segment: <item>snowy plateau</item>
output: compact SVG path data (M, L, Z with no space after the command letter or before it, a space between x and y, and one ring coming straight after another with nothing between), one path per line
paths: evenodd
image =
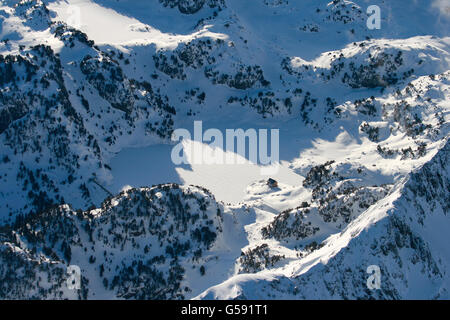
M450 1L444 0L8 0L0 0L0 299L450 299L450 127ZM194 121L202 121L203 129L279 129L279 171L271 176L261 175L261 163L246 160L240 164L201 164L191 161L178 167L172 162L173 132L181 127L193 131ZM380 8L380 28L369 28L370 6ZM372 267L379 271L379 288L370 285ZM268 178L276 179L277 185L267 185Z

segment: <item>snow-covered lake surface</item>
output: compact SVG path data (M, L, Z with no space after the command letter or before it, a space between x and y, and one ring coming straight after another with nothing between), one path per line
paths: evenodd
M263 166L241 158L236 154L231 154L241 159L243 163L229 164L199 164L194 157L195 144L200 144L209 155L214 150L206 143L194 142L194 144L187 142L183 144L183 149L187 156L188 164L175 165L170 156L175 145L161 144L141 147L123 148L110 162L113 178L108 186L111 192L116 193L128 187L145 187L158 184L171 183L200 186L208 189L213 193L217 200L227 203L237 203L252 199L258 194L261 184L256 182L266 181L269 177L277 180L282 187L283 192L300 192L303 188L302 183L312 163L324 163L329 160L356 163L364 160L367 164L373 184L391 183L390 176L395 170L399 172L410 170L409 166L387 164L386 159L381 159L374 154L368 155L372 145L357 139L357 126L354 131L341 128L324 131L321 138L317 138L308 128L297 125L296 121L279 122L273 121L265 121L258 123L253 123L256 130L279 128L279 156L280 162L276 173L269 173L262 171ZM250 129L250 124L243 122L239 122L239 118L234 116L224 122L223 118L203 122L204 130L211 128L217 128L223 133L226 129L225 123L233 123L237 128ZM270 200L271 205L281 210L285 208L279 198ZM223 158L232 153L218 149L219 156ZM193 133L192 122L184 124L189 131ZM290 203L291 207L296 207L298 202ZM291 198L293 195L284 195L283 197ZM270 198L265 198L266 203Z
M286 162L282 161L278 168L270 167L275 170L272 175L267 175L262 166L236 156L241 159L243 163L227 164L214 164L198 163L190 156L195 144L202 145L204 149L212 152L212 148L205 144L196 142L183 144L189 164L177 166L172 162L171 156L173 145L158 145L141 148L128 148L121 151L111 162L112 171L114 178L110 187L112 192L118 192L128 187L142 187L171 182L181 184L202 186L210 190L215 196L217 200L229 203L237 203L243 201L247 194L247 187L255 181L265 180L271 177L284 185L295 186L300 186L304 178L291 170ZM225 153L221 150L216 150L222 155L230 154L230 152Z

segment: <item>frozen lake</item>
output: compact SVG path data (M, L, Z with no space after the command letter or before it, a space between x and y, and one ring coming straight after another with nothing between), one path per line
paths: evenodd
M198 163L192 157L193 148L201 146L209 151L216 151L220 155L230 155L230 152L223 152L223 150L213 149L208 145L197 142L183 144L189 164L177 166L172 162L171 156L173 145L158 145L141 148L130 148L122 150L111 162L112 171L114 178L112 183L109 187L113 193L118 192L127 187L143 187L166 183L173 183L202 186L210 190L218 200L228 203L237 203L243 201L246 195L246 189L251 183L261 180L266 180L271 177L286 185L295 186L301 185L303 178L287 167L287 163L282 161L276 173L270 175L262 174L262 166L248 161L235 154L236 159L240 159L243 163L227 164L214 164Z

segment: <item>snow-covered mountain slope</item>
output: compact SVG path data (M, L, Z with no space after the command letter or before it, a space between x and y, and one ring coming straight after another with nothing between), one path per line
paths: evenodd
M450 253L447 247L446 233L450 225L449 210L450 199L449 195L450 181L448 176L449 170L450 143L447 142L433 159L396 184L388 195L351 222L342 232L334 234L325 240L321 247L302 259L294 261L283 267L263 273L236 276L223 283L208 290L198 297L221 299L268 299L272 298L287 299L449 299L449 270ZM378 265L381 270L381 290L370 290L366 285L369 275L365 272L370 265Z
M113 0L0 0L0 216L1 232L0 297L5 298L123 298L128 299L233 298L448 298L450 261L444 244L448 218L448 147L450 108L450 14L445 1L286 0L169 0L147 1ZM268 187L259 163L220 165L199 164L188 158L190 164L176 167L170 159L172 133L177 127L192 130L194 121L203 120L203 129L280 129L280 171L272 177L278 180L278 188ZM373 263L382 269L382 289L374 292L367 289L365 268ZM82 270L82 290L77 292L66 289L66 267L77 264ZM381 29L367 29L367 6L378 5L381 10Z
M61 275L65 273L64 265L73 264L81 266L83 274L83 290L79 292L79 298L117 298L164 299L182 298L191 291L188 284L182 281L186 268L202 267L203 254L214 245L218 247L223 225L223 209L206 190L195 188L180 188L176 185L163 185L148 189L132 189L103 203L102 208L84 212L71 210L68 206L59 207L42 214L29 215L23 220L18 220L13 229L2 229L2 235L6 241L2 245L2 283L1 294L2 298L25 297L30 298L43 297L47 298L72 297L64 289L65 284ZM55 274L59 274L59 281L53 284L50 283ZM25 272L16 272L21 268ZM41 281L49 286L41 285ZM39 293L41 287L46 288ZM197 268L198 278L200 273Z

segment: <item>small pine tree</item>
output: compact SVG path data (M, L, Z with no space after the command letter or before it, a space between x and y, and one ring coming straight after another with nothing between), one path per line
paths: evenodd
M203 277L205 275L206 271L204 266L201 266L200 269L200 273Z

